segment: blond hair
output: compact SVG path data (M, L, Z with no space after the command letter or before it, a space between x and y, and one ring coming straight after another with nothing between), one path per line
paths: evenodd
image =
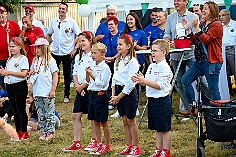
M44 71L46 71L49 67L51 58L52 58L50 49L48 45L40 45L39 48L44 56L44 61L45 59L44 64ZM40 57L36 52L36 57L34 58L33 63L35 63L39 61L39 57Z
M92 48L94 48L103 53L106 53L107 51L107 47L102 43L97 43L95 44L94 45L93 43Z
M152 45L153 46L154 45L158 45L160 50L163 51L167 52L166 53L165 56L167 56L168 55L170 50L170 46L169 42L163 39L158 39L154 41Z

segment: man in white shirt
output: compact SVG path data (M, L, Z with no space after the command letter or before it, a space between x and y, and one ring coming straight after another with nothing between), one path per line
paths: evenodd
M66 13L68 12L68 6L66 3L62 2L61 3L58 10L59 14L59 18L54 18L51 23L48 31L47 40L50 41L52 36L52 34L54 34L53 39L52 51L52 55L56 61L57 63L58 69L60 64L62 61L63 67L64 83L65 87L64 92L64 103L69 103L70 88L71 78L70 71L71 73L71 62L75 55L77 51L78 46L79 48L78 36L81 31L77 24L75 20L70 18L66 17Z
M223 29L224 29L223 33L223 37L222 41L226 43L225 56L226 54L226 65L227 77L228 81L229 93L233 95L232 86L231 82L230 75L234 74L234 78L236 78L235 60L235 53L236 29L236 21L232 20L230 16L230 12L229 10L226 14L226 9L222 9L219 14L220 19L223 25Z
M32 5L28 4L25 8L25 16L30 16L30 17L32 20L32 24L37 27L40 27L43 31L45 36L46 35L47 35L45 31L41 21L34 19L33 18L34 13L35 15L34 7ZM22 29L22 20L18 22L19 27Z

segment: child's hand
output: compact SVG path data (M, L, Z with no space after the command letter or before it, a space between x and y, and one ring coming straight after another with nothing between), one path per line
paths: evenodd
M136 78L136 83L138 84L145 85L144 80L145 82L145 79L142 73L141 72L137 72L139 73L136 73L135 80Z
M92 75L92 69L89 67L87 67L86 70L86 74L90 76Z
M51 90L49 94L49 98L54 98L55 96L55 90Z
M9 71L6 69L1 69L1 75L4 76L8 76L9 75Z
M114 105L118 104L120 100L118 96L111 96L111 100L108 102L113 105Z
M81 96L85 96L86 92L83 90L80 92Z
M75 87L76 91L76 92L81 93L81 92L83 89L84 88L80 85L79 85Z
M37 73L36 72L35 70L30 70L29 73L29 75L33 75Z

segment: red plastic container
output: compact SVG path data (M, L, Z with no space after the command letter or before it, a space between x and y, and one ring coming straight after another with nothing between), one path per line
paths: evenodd
M182 48L190 48L190 39L188 38L184 38L186 39L176 39L174 40L175 48L179 49Z

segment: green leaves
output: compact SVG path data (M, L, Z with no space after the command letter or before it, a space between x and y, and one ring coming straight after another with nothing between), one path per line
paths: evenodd
M0 6L2 6L6 8L9 14L10 13L15 13L17 10L17 6L20 2L24 2L24 0L23 1L19 0L0 0Z

